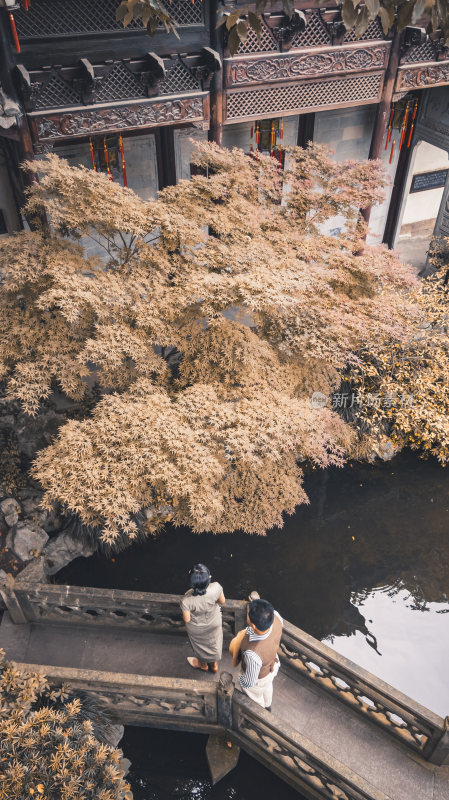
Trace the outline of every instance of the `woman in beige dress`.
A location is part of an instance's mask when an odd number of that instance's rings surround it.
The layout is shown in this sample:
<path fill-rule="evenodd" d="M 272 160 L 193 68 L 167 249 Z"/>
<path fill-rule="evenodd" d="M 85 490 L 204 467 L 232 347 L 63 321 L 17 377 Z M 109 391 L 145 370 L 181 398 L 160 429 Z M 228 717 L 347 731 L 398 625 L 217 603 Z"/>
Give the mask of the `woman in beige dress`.
<path fill-rule="evenodd" d="M 226 602 L 222 587 L 218 582 L 211 583 L 211 577 L 209 569 L 204 564 L 197 564 L 190 571 L 190 588 L 183 597 L 180 604 L 190 643 L 194 653 L 194 657 L 188 657 L 187 661 L 192 667 L 206 671 L 218 672 L 218 663 L 222 658 L 223 635 L 221 612 L 220 606 Z"/>

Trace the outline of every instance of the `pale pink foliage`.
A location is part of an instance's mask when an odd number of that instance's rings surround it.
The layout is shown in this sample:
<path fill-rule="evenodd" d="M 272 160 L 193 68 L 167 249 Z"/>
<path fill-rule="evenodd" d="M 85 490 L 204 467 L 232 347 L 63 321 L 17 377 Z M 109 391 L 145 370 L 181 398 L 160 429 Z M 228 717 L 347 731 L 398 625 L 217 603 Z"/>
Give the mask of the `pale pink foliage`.
<path fill-rule="evenodd" d="M 341 464 L 354 443 L 353 431 L 332 410 L 311 408 L 311 393 L 334 389 L 345 366 L 360 363 L 360 352 L 380 342 L 404 340 L 415 308 L 408 298 L 414 275 L 384 249 L 362 248 L 358 209 L 379 198 L 380 165 L 376 162 L 335 164 L 321 146 L 291 149 L 286 193 L 278 166 L 269 158 L 251 159 L 238 150 L 229 151 L 201 144 L 194 159 L 209 173 L 164 189 L 155 201 L 147 202 L 90 170 L 75 168 L 53 156 L 39 163 L 40 183 L 33 188 L 28 207 L 34 214 L 46 208 L 53 226 L 40 232 L 22 233 L 1 244 L 0 359 L 11 395 L 20 398 L 27 412 L 34 413 L 55 379 L 68 397 L 81 398 L 90 364 L 94 364 L 104 389 L 116 392 L 100 400 L 91 418 L 65 424 L 54 443 L 38 456 L 33 472 L 46 488 L 46 504 L 59 501 L 88 524 L 101 526 L 107 542 L 123 533 L 135 536 L 134 514 L 160 496 L 171 503 L 174 520 L 200 530 L 241 530 L 259 532 L 282 522 L 282 515 L 306 500 L 299 461 L 320 465 Z M 319 225 L 338 212 L 347 217 L 346 232 L 338 237 L 321 235 Z M 104 259 L 85 257 L 81 244 L 88 235 L 104 246 Z"/>

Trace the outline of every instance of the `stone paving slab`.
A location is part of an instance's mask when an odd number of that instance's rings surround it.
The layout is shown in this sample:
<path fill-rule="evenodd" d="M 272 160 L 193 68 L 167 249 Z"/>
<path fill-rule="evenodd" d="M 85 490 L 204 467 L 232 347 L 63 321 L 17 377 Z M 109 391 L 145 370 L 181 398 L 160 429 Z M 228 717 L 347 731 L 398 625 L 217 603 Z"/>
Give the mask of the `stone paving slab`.
<path fill-rule="evenodd" d="M 395 741 L 385 732 L 305 679 L 294 680 L 282 668 L 275 682 L 273 710 L 283 721 L 327 751 L 393 800 L 449 800 L 449 768 L 430 765 Z M 217 680 L 217 675 L 193 670 L 185 660 L 192 653 L 187 639 L 180 635 L 152 634 L 145 631 L 115 628 L 97 628 L 93 626 L 33 625 L 15 626 L 5 613 L 0 629 L 0 644 L 9 659 L 24 662 L 168 677 L 191 678 L 213 681 Z M 225 653 L 220 668 L 233 672 L 236 682 L 238 671 L 232 669 L 229 654 Z"/>

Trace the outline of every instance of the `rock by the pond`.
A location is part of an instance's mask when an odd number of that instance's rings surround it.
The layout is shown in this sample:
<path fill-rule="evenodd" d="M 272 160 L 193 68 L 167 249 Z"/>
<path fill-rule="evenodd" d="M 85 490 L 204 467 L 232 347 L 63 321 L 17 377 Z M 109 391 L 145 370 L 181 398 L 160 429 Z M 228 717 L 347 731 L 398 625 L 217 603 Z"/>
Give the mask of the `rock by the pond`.
<path fill-rule="evenodd" d="M 397 446 L 387 436 L 377 442 L 372 451 L 368 454 L 367 458 L 368 462 L 373 463 L 379 458 L 383 461 L 389 461 L 397 454 L 398 450 Z"/>
<path fill-rule="evenodd" d="M 15 580 L 16 586 L 22 582 L 43 583 L 47 582 L 46 576 L 44 556 L 40 555 L 28 563 L 20 573 L 16 576 Z"/>
<path fill-rule="evenodd" d="M 34 523 L 28 521 L 24 521 L 17 524 L 15 528 L 8 533 L 7 544 L 22 561 L 28 561 L 39 554 L 49 538 L 46 532 L 40 527 Z"/>
<path fill-rule="evenodd" d="M 48 575 L 53 575 L 74 559 L 81 556 L 87 557 L 91 555 L 95 552 L 95 548 L 83 541 L 75 539 L 67 532 L 62 532 L 47 543 L 43 551 L 45 559 L 45 570 Z"/>
<path fill-rule="evenodd" d="M 8 498 L 0 503 L 0 508 L 7 524 L 11 527 L 17 523 L 21 508 L 18 502 L 13 498 Z"/>
<path fill-rule="evenodd" d="M 23 509 L 26 514 L 30 514 L 35 511 L 39 509 L 41 499 L 41 495 L 34 495 L 26 498 L 22 500 L 22 505 Z"/>

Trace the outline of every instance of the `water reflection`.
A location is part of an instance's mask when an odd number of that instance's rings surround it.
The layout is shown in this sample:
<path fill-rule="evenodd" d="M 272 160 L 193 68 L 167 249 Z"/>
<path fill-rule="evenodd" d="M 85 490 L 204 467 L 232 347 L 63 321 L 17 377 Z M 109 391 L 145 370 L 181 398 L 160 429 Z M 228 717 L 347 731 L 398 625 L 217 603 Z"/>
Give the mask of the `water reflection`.
<path fill-rule="evenodd" d="M 246 597 L 253 588 L 271 600 L 282 615 L 317 638 L 324 639 L 341 652 L 442 715 L 449 713 L 449 690 L 441 668 L 448 658 L 449 626 L 449 606 L 449 472 L 433 461 L 423 462 L 411 453 L 403 453 L 391 463 L 378 465 L 354 464 L 341 470 L 314 471 L 307 477 L 306 486 L 311 503 L 286 520 L 285 528 L 262 537 L 234 534 L 225 535 L 193 534 L 188 530 L 168 528 L 159 538 L 127 550 L 112 562 L 98 556 L 74 562 L 57 576 L 58 582 L 162 592 L 182 592 L 186 590 L 188 569 L 196 560 L 207 563 L 230 597 Z"/>
<path fill-rule="evenodd" d="M 444 716 L 449 710 L 449 691 L 446 669 L 449 657 L 448 617 L 449 607 L 447 603 L 417 603 L 415 598 L 405 587 L 379 587 L 375 591 L 352 595 L 353 608 L 371 628 L 380 631 L 379 650 L 363 646 L 367 640 L 365 624 L 356 627 L 350 632 L 332 634 L 324 640 L 345 657 L 353 660 L 382 679 L 391 683 L 393 679 L 396 686 L 428 708 Z"/>

